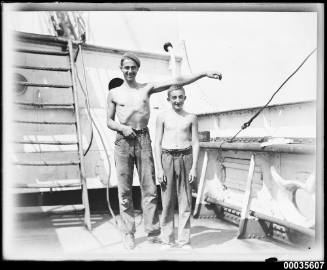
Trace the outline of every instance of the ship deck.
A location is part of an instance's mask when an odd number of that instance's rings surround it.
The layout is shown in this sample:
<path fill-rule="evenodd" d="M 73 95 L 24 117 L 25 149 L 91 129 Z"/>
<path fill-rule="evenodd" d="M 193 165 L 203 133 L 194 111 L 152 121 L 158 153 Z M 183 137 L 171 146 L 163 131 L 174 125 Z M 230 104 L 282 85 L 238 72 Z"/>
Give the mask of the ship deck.
<path fill-rule="evenodd" d="M 12 233 L 9 251 L 7 257 L 16 260 L 38 260 L 98 261 L 155 261 L 160 260 L 167 261 L 264 261 L 269 258 L 275 257 L 279 260 L 292 260 L 310 258 L 310 251 L 307 247 L 291 246 L 268 239 L 237 239 L 238 227 L 220 219 L 212 218 L 192 218 L 191 240 L 192 248 L 187 250 L 178 248 L 164 249 L 158 244 L 151 244 L 147 242 L 143 226 L 141 215 L 136 215 L 137 230 L 135 235 L 137 247 L 133 250 L 126 250 L 123 246 L 120 234 L 115 225 L 114 220 L 108 212 L 100 211 L 91 213 L 92 231 L 87 230 L 84 224 L 82 211 L 76 206 L 72 209 L 67 209 L 67 206 L 56 206 L 18 207 L 14 214 L 14 229 Z"/>

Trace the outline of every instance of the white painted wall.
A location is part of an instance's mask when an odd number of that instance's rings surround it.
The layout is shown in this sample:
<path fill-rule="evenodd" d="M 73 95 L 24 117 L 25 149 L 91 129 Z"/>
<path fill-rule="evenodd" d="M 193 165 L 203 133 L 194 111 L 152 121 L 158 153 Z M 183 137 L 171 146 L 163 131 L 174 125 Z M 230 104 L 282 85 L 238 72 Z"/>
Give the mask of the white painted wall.
<path fill-rule="evenodd" d="M 223 73 L 223 80 L 218 82 L 216 80 L 204 79 L 186 87 L 188 99 L 185 105 L 186 109 L 196 113 L 227 110 L 264 105 L 281 84 L 296 68 L 301 62 L 317 45 L 317 12 L 241 12 L 159 11 L 100 11 L 85 12 L 85 17 L 88 22 L 87 27 L 87 39 L 90 44 L 133 50 L 164 52 L 162 46 L 167 41 L 172 42 L 177 53 L 183 55 L 180 41 L 185 40 L 189 62 L 194 73 L 210 69 L 217 69 Z M 271 103 L 276 104 L 316 99 L 317 90 L 317 56 L 315 52 L 304 66 L 298 72 L 283 88 Z M 36 22 L 43 16 L 41 12 L 20 12 L 12 16 L 14 29 L 18 30 L 44 33 L 40 26 Z M 182 73 L 190 73 L 186 59 L 184 59 Z"/>
<path fill-rule="evenodd" d="M 303 103 L 297 103 L 285 105 L 272 106 L 265 109 L 253 120 L 250 126 L 239 133 L 238 137 L 284 137 L 307 138 L 316 138 L 316 104 L 313 102 L 307 102 Z M 242 125 L 251 119 L 260 108 L 255 109 L 246 109 L 234 111 L 228 111 L 214 114 L 202 115 L 198 115 L 199 131 L 210 131 L 210 138 L 221 137 L 232 137 L 240 130 Z"/>

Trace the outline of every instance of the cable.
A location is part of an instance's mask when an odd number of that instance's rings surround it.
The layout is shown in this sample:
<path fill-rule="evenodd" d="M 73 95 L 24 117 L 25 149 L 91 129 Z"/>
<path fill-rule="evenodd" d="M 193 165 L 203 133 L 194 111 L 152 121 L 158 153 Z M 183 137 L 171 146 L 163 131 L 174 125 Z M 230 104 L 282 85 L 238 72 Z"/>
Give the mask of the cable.
<path fill-rule="evenodd" d="M 78 74 L 78 70 L 77 72 L 76 70 L 77 77 L 81 87 L 83 93 L 85 97 L 85 102 L 87 106 L 87 111 L 89 111 L 90 106 L 89 103 L 88 98 L 88 94 L 84 92 L 84 89 L 82 88 L 82 84 Z M 84 154 L 85 157 L 88 152 L 92 144 L 93 140 L 93 134 L 92 121 L 90 119 L 91 132 L 91 137 L 89 143 L 89 144 L 86 150 L 83 154 Z M 90 118 L 90 116 L 88 112 L 88 114 L 89 120 Z M 75 69 L 77 70 L 77 68 Z M 76 64 L 75 65 L 76 67 Z"/>
<path fill-rule="evenodd" d="M 78 79 L 82 90 L 85 98 L 85 103 L 88 110 L 90 110 L 90 106 L 88 97 L 87 84 L 85 71 L 84 60 L 82 52 L 81 44 L 79 44 L 76 54 L 74 58 L 74 62 L 76 73 Z M 78 71 L 76 63 L 77 57 L 80 51 L 81 51 L 84 75 L 86 90 L 86 94 L 82 86 L 82 83 L 78 73 Z M 88 121 L 90 122 L 91 137 L 87 148 L 85 152 L 83 152 L 83 155 L 86 156 L 92 144 L 93 140 L 93 134 L 92 121 Z M 88 113 L 89 120 L 90 120 L 90 116 Z"/>
<path fill-rule="evenodd" d="M 114 213 L 111 207 L 110 203 L 109 192 L 109 188 L 111 173 L 111 166 L 109 154 L 100 131 L 96 123 L 93 118 L 91 113 L 88 99 L 88 95 L 83 86 L 79 77 L 77 69 L 74 70 L 76 70 L 76 74 L 78 78 L 82 91 L 86 98 L 87 104 L 87 111 L 92 123 L 96 129 L 96 130 L 98 133 L 102 144 L 104 148 L 108 163 L 108 180 L 107 184 L 106 193 L 107 205 L 110 212 L 113 218 L 115 223 L 119 230 L 120 231 L 119 227 L 118 222 Z M 83 52 L 81 48 L 80 49 L 80 50 L 82 57 L 83 69 L 85 73 L 84 59 L 83 56 Z"/>
<path fill-rule="evenodd" d="M 287 77 L 287 78 L 279 87 L 274 93 L 266 104 L 262 107 L 259 110 L 250 120 L 246 122 L 242 125 L 240 130 L 229 140 L 226 140 L 222 142 L 219 148 L 220 151 L 222 146 L 225 142 L 232 142 L 235 138 L 240 132 L 248 127 L 249 127 L 252 122 L 268 105 L 272 100 L 274 97 L 286 83 L 289 79 L 295 75 L 295 74 L 303 65 L 308 59 L 317 49 L 316 47 L 301 63 L 290 76 Z"/>

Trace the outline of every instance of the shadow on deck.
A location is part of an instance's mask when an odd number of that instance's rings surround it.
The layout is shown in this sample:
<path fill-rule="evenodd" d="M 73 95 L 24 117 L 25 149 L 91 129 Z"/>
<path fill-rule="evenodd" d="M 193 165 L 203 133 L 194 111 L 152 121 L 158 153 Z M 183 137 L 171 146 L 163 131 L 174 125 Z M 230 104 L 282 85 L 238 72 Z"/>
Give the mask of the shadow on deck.
<path fill-rule="evenodd" d="M 215 261 L 264 260 L 271 257 L 290 256 L 300 250 L 270 241 L 253 239 L 240 240 L 236 238 L 239 229 L 235 226 L 219 219 L 192 219 L 191 239 L 192 249 L 186 250 L 175 248 L 168 250 L 163 250 L 161 245 L 155 245 L 147 243 L 143 225 L 142 216 L 136 212 L 136 247 L 133 251 L 126 250 L 123 246 L 120 233 L 116 226 L 113 218 L 106 212 L 102 211 L 92 212 L 91 219 L 93 229 L 89 232 L 84 226 L 84 218 L 83 213 L 78 207 L 73 211 L 62 210 L 68 206 L 54 206 L 52 207 L 23 207 L 15 216 L 13 233 L 10 242 L 10 247 L 7 251 L 7 257 L 11 259 L 24 260 L 135 260 L 176 260 L 197 261 L 206 260 Z M 175 219 L 179 218 L 176 213 Z"/>

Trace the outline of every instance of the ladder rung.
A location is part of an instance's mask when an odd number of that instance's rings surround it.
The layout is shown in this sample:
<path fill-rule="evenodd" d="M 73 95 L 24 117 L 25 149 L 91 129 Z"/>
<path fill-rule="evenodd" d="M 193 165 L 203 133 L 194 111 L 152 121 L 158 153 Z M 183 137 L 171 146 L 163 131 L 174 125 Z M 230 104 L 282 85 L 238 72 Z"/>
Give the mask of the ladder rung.
<path fill-rule="evenodd" d="M 14 51 L 18 52 L 34 54 L 52 55 L 57 55 L 64 56 L 68 55 L 68 51 L 58 52 L 60 51 L 54 51 L 40 50 L 24 49 L 17 49 Z"/>
<path fill-rule="evenodd" d="M 15 65 L 15 68 L 26 69 L 37 70 L 54 71 L 59 71 L 66 72 L 72 70 L 69 68 L 53 67 L 41 67 L 33 66 L 19 65 Z"/>
<path fill-rule="evenodd" d="M 39 107 L 70 107 L 74 106 L 74 103 L 61 104 L 59 103 L 36 103 L 20 102 L 15 102 L 15 104 L 19 105 L 23 105 Z"/>
<path fill-rule="evenodd" d="M 35 162 L 37 161 L 31 162 L 22 162 L 18 161 L 13 163 L 16 165 L 27 166 L 63 166 L 76 165 L 80 164 L 80 161 L 69 161 L 65 162 L 61 161 L 53 162 L 55 161 L 49 162 L 41 161 Z"/>
<path fill-rule="evenodd" d="M 22 82 L 18 82 L 20 81 L 16 82 L 16 84 L 27 86 L 43 87 L 60 88 L 71 88 L 72 86 L 73 85 L 68 85 L 52 84 L 44 84 L 36 83 Z"/>
<path fill-rule="evenodd" d="M 78 144 L 78 142 L 74 141 L 35 141 L 29 140 L 31 141 L 23 140 L 17 140 L 13 142 L 19 144 L 39 144 L 56 145 L 71 145 Z"/>
<path fill-rule="evenodd" d="M 76 123 L 75 121 L 71 122 L 60 122 L 44 121 L 30 121 L 18 120 L 13 121 L 17 123 L 30 124 L 41 124 L 58 125 L 75 125 Z"/>

